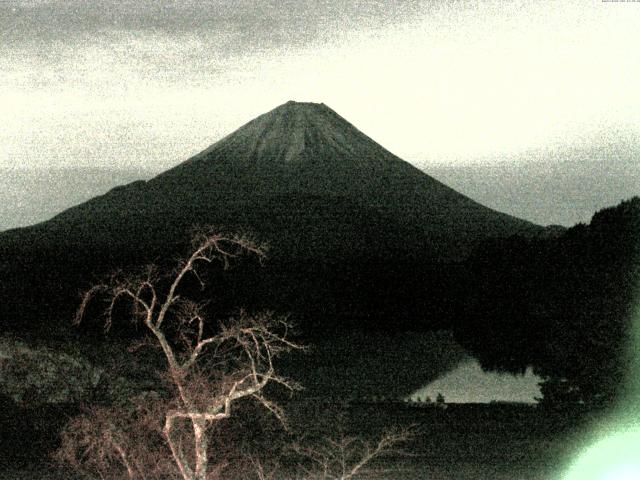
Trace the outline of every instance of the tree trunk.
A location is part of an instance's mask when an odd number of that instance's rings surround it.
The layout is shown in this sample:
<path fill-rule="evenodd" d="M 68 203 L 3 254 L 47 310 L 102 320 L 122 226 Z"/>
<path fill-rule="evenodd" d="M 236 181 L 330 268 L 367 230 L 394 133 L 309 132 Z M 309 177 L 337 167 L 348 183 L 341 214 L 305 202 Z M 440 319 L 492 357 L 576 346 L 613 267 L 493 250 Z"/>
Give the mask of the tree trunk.
<path fill-rule="evenodd" d="M 195 468 L 194 480 L 206 480 L 208 463 L 207 451 L 208 443 L 206 435 L 206 420 L 192 419 L 193 424 L 195 445 L 195 459 L 196 463 Z"/>
<path fill-rule="evenodd" d="M 171 415 L 167 415 L 164 428 L 164 433 L 172 453 L 174 460 L 177 465 L 184 480 L 194 480 L 194 475 L 187 462 L 186 458 L 185 458 L 180 446 L 175 443 L 172 435 L 173 425 L 175 418 Z"/>

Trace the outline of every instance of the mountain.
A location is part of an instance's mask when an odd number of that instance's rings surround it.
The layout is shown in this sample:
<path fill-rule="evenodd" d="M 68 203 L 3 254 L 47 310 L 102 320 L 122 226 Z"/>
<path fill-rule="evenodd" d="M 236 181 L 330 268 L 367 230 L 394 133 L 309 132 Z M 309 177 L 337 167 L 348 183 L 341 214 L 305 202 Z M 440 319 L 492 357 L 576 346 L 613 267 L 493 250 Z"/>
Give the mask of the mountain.
<path fill-rule="evenodd" d="M 357 324 L 362 318 L 411 318 L 423 311 L 422 291 L 431 284 L 430 304 L 444 286 L 442 274 L 455 271 L 455 262 L 465 257 L 477 243 L 488 237 L 505 237 L 515 234 L 538 235 L 543 228 L 485 207 L 444 185 L 384 149 L 324 104 L 288 102 L 253 120 L 190 159 L 147 181 L 139 181 L 118 187 L 32 227 L 0 233 L 3 277 L 17 280 L 3 286 L 4 304 L 1 321 L 22 328 L 26 322 L 63 322 L 63 318 L 51 319 L 51 312 L 68 315 L 76 292 L 98 273 L 172 257 L 185 248 L 194 225 L 212 225 L 232 231 L 247 231 L 271 245 L 269 266 L 248 301 L 290 310 L 300 308 L 308 313 L 313 310 Z"/>
<path fill-rule="evenodd" d="M 5 237 L 18 238 L 28 235 L 56 237 L 82 245 L 86 243 L 109 248 L 118 243 L 154 243 L 160 225 L 165 243 L 169 234 L 173 240 L 181 239 L 189 226 L 203 222 L 256 231 L 274 243 L 292 221 L 320 225 L 321 232 L 314 232 L 314 225 L 298 225 L 290 233 L 296 237 L 292 245 L 306 245 L 303 240 L 308 236 L 315 249 L 319 243 L 340 248 L 325 237 L 333 235 L 324 227 L 335 223 L 338 229 L 354 227 L 355 241 L 371 226 L 374 239 L 363 242 L 374 247 L 389 236 L 393 245 L 430 250 L 436 260 L 462 259 L 479 238 L 536 232 L 537 227 L 528 222 L 488 209 L 451 189 L 385 150 L 329 108 L 322 104 L 289 102 L 260 116 L 187 161 L 147 182 L 133 182 L 71 209 L 40 225 Z M 316 238 L 312 233 L 317 233 L 325 239 Z"/>
<path fill-rule="evenodd" d="M 61 214 L 47 224 L 46 228 L 66 228 L 70 223 L 81 228 L 87 218 L 98 220 L 110 229 L 141 218 L 145 224 L 153 223 L 152 217 L 162 216 L 164 224 L 176 224 L 208 222 L 228 224 L 261 230 L 260 217 L 291 217 L 287 221 L 318 214 L 320 221 L 333 205 L 344 204 L 346 208 L 335 213 L 339 222 L 349 222 L 372 215 L 381 217 L 403 229 L 413 243 L 430 245 L 439 260 L 462 258 L 478 238 L 533 232 L 537 228 L 530 223 L 489 209 L 456 192 L 385 150 L 324 104 L 289 102 L 260 116 L 187 161 L 147 182 L 136 182 Z M 313 212 L 300 208 L 299 198 L 312 204 Z"/>

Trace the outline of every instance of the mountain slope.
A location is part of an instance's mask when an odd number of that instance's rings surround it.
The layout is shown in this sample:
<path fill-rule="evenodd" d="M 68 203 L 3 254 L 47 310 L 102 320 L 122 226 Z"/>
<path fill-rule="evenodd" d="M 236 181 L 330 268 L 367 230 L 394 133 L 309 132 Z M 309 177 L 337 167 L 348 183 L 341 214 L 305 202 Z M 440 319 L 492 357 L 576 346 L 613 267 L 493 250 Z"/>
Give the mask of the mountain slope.
<path fill-rule="evenodd" d="M 439 260 L 461 259 L 479 239 L 488 236 L 506 236 L 516 233 L 534 233 L 539 229 L 531 223 L 489 209 L 456 192 L 385 150 L 323 104 L 289 102 L 260 116 L 187 161 L 147 182 L 137 182 L 117 189 L 61 214 L 36 229 L 64 229 L 64 236 L 78 234 L 82 237 L 96 237 L 92 229 L 102 230 L 105 242 L 118 241 L 121 229 L 142 234 L 162 219 L 163 225 L 180 225 L 178 236 L 183 235 L 185 225 L 204 222 L 248 228 L 259 232 L 267 227 L 254 217 L 272 217 L 270 213 L 279 210 L 278 217 L 298 218 L 315 214 L 305 211 L 295 211 L 301 199 L 316 199 L 330 211 L 332 205 L 343 203 L 353 210 L 339 215 L 368 218 L 373 214 L 403 230 L 404 241 L 411 245 L 430 245 Z M 90 238 L 90 242 L 100 242 L 99 238 Z"/>

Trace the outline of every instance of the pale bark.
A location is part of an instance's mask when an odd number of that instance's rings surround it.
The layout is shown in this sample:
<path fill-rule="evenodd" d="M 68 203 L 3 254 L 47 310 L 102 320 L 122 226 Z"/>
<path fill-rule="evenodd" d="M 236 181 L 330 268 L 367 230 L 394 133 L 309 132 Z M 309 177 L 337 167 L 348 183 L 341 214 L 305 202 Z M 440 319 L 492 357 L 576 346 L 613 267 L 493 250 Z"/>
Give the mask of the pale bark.
<path fill-rule="evenodd" d="M 405 442 L 414 437 L 414 432 L 411 427 L 406 429 L 386 432 L 375 444 L 363 441 L 356 438 L 342 437 L 338 439 L 326 438 L 318 445 L 304 447 L 300 446 L 294 447 L 298 452 L 306 457 L 316 465 L 316 470 L 305 470 L 306 476 L 323 480 L 352 480 L 362 473 L 363 468 L 382 455 L 392 453 L 405 455 L 404 451 L 396 448 L 398 444 Z"/>
<path fill-rule="evenodd" d="M 263 397 L 260 391 L 272 381 L 293 389 L 295 385 L 274 373 L 273 358 L 283 351 L 301 347 L 287 338 L 289 327 L 285 320 L 266 314 L 252 316 L 241 310 L 237 319 L 220 325 L 220 334 L 205 338 L 205 316 L 200 305 L 179 297 L 180 286 L 187 274 L 193 274 L 202 285 L 195 267 L 200 263 L 208 264 L 219 259 L 226 269 L 231 258 L 243 252 L 250 252 L 261 258 L 265 255 L 261 248 L 242 238 L 210 235 L 201 237 L 192 254 L 175 270 L 165 295 L 159 292 L 153 267 L 148 268 L 142 277 L 112 277 L 110 282 L 92 287 L 83 298 L 75 320 L 79 324 L 92 296 L 106 293 L 110 298 L 105 329 L 111 326 L 113 308 L 119 299 L 125 297 L 133 303 L 132 314 L 144 323 L 161 349 L 166 360 L 169 377 L 176 390 L 178 407 L 166 411 L 163 433 L 177 467 L 183 480 L 206 480 L 209 460 L 207 429 L 213 423 L 230 416 L 232 403 L 246 397 L 254 397 L 283 421 L 283 414 L 277 406 Z M 189 377 L 202 354 L 212 356 L 221 364 L 233 364 L 236 370 L 228 375 L 229 384 L 211 385 L 213 391 L 202 393 L 204 385 L 195 383 L 200 377 Z M 176 438 L 175 423 L 179 419 L 185 419 L 191 423 L 193 451 L 190 456 L 183 451 L 180 438 Z M 193 338 L 185 343 L 187 351 L 180 350 L 166 335 L 163 327 L 167 321 L 175 321 L 184 338 L 191 334 Z M 126 460 L 126 452 L 122 451 L 123 460 L 131 479 L 134 471 Z M 190 325 L 198 327 L 192 335 Z"/>

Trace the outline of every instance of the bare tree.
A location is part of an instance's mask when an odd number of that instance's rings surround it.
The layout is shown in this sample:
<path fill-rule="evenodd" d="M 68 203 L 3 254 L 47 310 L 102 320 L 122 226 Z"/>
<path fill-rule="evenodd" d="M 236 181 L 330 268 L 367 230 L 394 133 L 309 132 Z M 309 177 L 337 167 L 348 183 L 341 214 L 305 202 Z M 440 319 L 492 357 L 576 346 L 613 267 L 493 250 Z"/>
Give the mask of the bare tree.
<path fill-rule="evenodd" d="M 214 234 L 201 234 L 195 238 L 191 255 L 182 261 L 170 274 L 161 275 L 153 265 L 138 275 L 113 274 L 106 282 L 95 285 L 84 294 L 75 318 L 76 325 L 81 322 L 92 299 L 99 295 L 107 297 L 105 329 L 112 327 L 116 305 L 125 300 L 133 321 L 142 323 L 148 331 L 152 342 L 159 346 L 166 361 L 165 378 L 175 394 L 160 403 L 160 415 L 164 417 L 161 432 L 170 453 L 177 476 L 168 477 L 186 480 L 207 480 L 218 476 L 209 466 L 210 425 L 231 416 L 233 404 L 241 399 L 253 398 L 284 422 L 281 408 L 263 395 L 265 385 L 274 382 L 290 389 L 297 388 L 294 383 L 277 374 L 274 367 L 274 359 L 285 351 L 302 348 L 290 339 L 291 326 L 286 319 L 269 313 L 252 315 L 243 310 L 231 319 L 212 325 L 207 321 L 204 305 L 181 296 L 187 278 L 191 277 L 204 288 L 204 282 L 197 268 L 218 260 L 226 270 L 233 258 L 248 253 L 264 259 L 264 249 L 243 237 Z M 149 471 L 149 462 L 140 461 L 131 440 L 135 432 L 127 431 L 117 409 L 109 411 L 99 409 L 92 412 L 91 419 L 97 420 L 100 433 L 84 446 L 79 432 L 89 436 L 88 425 L 80 420 L 68 432 L 61 457 L 76 463 L 91 454 L 91 448 L 99 447 L 92 457 L 102 461 L 102 466 L 111 462 L 119 463 L 131 480 L 159 474 Z M 153 426 L 153 415 L 139 415 L 146 427 Z M 85 449 L 77 456 L 78 448 Z"/>
<path fill-rule="evenodd" d="M 394 454 L 399 455 L 406 455 L 406 451 L 398 446 L 413 439 L 415 435 L 413 427 L 388 430 L 377 441 L 367 441 L 357 437 L 342 435 L 335 437 L 325 437 L 311 446 L 294 446 L 296 451 L 311 462 L 311 467 L 302 467 L 304 478 L 320 480 L 351 480 L 362 474 L 365 467 L 381 456 Z"/>

